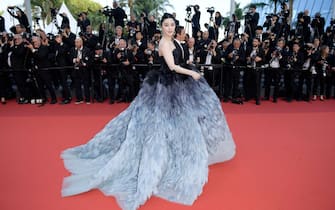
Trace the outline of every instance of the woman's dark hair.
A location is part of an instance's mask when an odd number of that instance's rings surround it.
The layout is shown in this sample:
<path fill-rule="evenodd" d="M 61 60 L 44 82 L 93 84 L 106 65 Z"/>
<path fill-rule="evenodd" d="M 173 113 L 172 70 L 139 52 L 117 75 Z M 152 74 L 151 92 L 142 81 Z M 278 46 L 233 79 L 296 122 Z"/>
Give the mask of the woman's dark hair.
<path fill-rule="evenodd" d="M 160 25 L 161 24 L 162 26 L 162 24 L 165 19 L 169 19 L 170 18 L 174 20 L 174 22 L 176 22 L 174 16 L 172 14 L 168 13 L 164 13 L 161 19 Z"/>

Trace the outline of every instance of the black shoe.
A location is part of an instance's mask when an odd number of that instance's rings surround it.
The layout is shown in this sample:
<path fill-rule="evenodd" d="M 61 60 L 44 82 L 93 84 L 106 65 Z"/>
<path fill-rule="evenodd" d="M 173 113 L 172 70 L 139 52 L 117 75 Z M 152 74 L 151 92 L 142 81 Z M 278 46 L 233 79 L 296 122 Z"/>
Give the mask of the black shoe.
<path fill-rule="evenodd" d="M 243 104 L 243 101 L 240 99 L 232 99 L 232 103 L 237 104 Z"/>
<path fill-rule="evenodd" d="M 81 104 L 83 103 L 83 100 L 76 100 L 75 104 L 78 104 L 76 105 Z"/>
<path fill-rule="evenodd" d="M 56 99 L 52 99 L 50 102 L 50 104 L 56 104 L 57 102 L 57 100 Z"/>
<path fill-rule="evenodd" d="M 256 105 L 260 105 L 260 100 L 256 100 Z"/>
<path fill-rule="evenodd" d="M 60 104 L 69 104 L 70 102 L 70 100 L 68 99 L 63 100 Z"/>
<path fill-rule="evenodd" d="M 277 99 L 275 97 L 273 100 L 273 103 L 277 103 Z"/>
<path fill-rule="evenodd" d="M 229 99 L 228 98 L 224 98 L 223 101 L 224 102 L 229 102 Z"/>
<path fill-rule="evenodd" d="M 91 104 L 89 99 L 86 99 L 85 102 L 87 104 Z"/>
<path fill-rule="evenodd" d="M 263 100 L 268 101 L 269 99 L 269 97 L 264 97 Z"/>
<path fill-rule="evenodd" d="M 114 100 L 110 100 L 109 103 L 110 104 L 114 104 L 116 102 Z"/>

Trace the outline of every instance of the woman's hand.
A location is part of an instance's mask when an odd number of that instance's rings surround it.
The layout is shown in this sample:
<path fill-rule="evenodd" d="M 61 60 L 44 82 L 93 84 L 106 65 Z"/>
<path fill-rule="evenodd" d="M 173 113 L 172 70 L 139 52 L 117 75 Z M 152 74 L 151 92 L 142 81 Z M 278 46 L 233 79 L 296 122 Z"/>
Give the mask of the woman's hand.
<path fill-rule="evenodd" d="M 193 72 L 192 75 L 191 75 L 194 80 L 198 80 L 202 77 L 201 76 L 198 72 Z"/>

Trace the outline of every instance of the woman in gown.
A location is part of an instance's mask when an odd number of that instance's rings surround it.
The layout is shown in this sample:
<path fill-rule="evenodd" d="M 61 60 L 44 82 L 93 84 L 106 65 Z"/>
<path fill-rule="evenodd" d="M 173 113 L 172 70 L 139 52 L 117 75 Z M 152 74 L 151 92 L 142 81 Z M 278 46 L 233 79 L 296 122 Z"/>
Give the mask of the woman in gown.
<path fill-rule="evenodd" d="M 186 69 L 177 64 L 182 54 L 173 40 L 175 29 L 175 20 L 172 15 L 165 13 L 161 20 L 162 32 L 162 39 L 159 44 L 159 53 L 161 57 L 161 69 L 149 72 L 138 95 L 126 110 L 113 119 L 86 144 L 67 149 L 61 153 L 66 169 L 73 174 L 63 180 L 62 196 L 71 196 L 99 188 L 106 196 L 114 196 L 123 210 L 134 210 L 144 203 L 152 194 L 170 201 L 187 205 L 191 205 L 201 193 L 202 189 L 208 178 L 208 165 L 229 160 L 235 155 L 235 145 L 221 107 L 221 103 L 211 88 L 197 70 Z"/>

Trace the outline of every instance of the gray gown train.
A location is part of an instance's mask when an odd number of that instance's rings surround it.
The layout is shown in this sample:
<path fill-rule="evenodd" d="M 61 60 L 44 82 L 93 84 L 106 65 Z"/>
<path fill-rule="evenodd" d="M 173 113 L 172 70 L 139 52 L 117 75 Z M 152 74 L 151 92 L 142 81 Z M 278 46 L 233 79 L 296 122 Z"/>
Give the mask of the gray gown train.
<path fill-rule="evenodd" d="M 191 205 L 201 193 L 208 176 L 208 165 L 231 159 L 235 153 L 235 145 L 224 115 L 218 98 L 203 77 L 197 81 L 191 77 L 179 74 L 170 70 L 162 57 L 162 64 L 159 70 L 154 70 L 148 73 L 139 93 L 127 109 L 113 119 L 86 144 L 64 150 L 61 155 L 65 168 L 73 174 L 63 179 L 62 196 L 71 196 L 99 188 L 106 196 L 114 196 L 123 210 L 134 210 L 144 203 L 152 195 L 160 197 L 170 201 L 187 205 Z M 176 65 L 181 55 L 180 51 L 174 49 L 173 53 Z"/>

